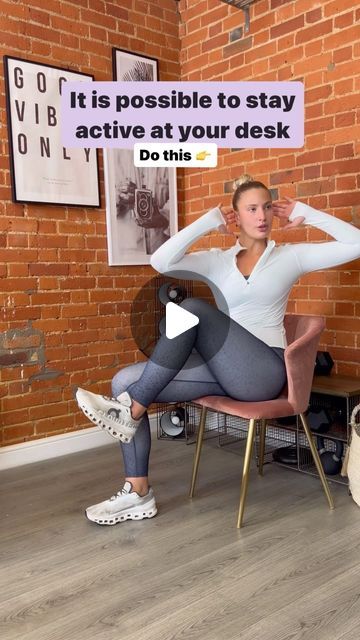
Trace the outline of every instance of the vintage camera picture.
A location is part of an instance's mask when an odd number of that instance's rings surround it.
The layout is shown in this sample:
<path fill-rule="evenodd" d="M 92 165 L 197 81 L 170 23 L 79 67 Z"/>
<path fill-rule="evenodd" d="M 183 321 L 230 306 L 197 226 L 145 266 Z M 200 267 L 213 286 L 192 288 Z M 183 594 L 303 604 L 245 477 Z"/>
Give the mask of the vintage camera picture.
<path fill-rule="evenodd" d="M 104 149 L 104 164 L 106 204 L 108 257 L 110 265 L 137 265 L 150 264 L 151 254 L 172 235 L 178 231 L 178 222 L 176 188 L 176 167 L 162 168 L 138 168 L 134 166 L 134 153 L 132 149 Z M 158 77 L 158 61 L 150 56 L 135 54 L 129 51 L 113 48 L 113 80 L 126 81 L 156 81 Z"/>
<path fill-rule="evenodd" d="M 174 168 L 134 167 L 134 150 L 124 149 L 112 149 L 110 153 L 104 153 L 104 160 L 106 195 L 107 232 L 109 265 L 144 264 L 149 264 L 151 254 L 172 235 L 177 232 L 176 175 Z"/>

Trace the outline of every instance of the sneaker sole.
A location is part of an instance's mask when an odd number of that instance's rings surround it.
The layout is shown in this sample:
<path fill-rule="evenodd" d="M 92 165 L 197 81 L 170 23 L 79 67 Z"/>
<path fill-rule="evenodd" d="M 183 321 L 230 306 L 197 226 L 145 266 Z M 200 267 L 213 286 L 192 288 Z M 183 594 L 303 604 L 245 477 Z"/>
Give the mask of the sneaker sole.
<path fill-rule="evenodd" d="M 126 444 L 131 442 L 134 436 L 134 432 L 128 435 L 128 433 L 123 433 L 114 428 L 114 426 L 105 422 L 102 418 L 95 415 L 88 407 L 85 403 L 78 402 L 78 405 L 85 415 L 97 426 L 101 428 L 114 438 Z"/>
<path fill-rule="evenodd" d="M 102 518 L 90 517 L 85 510 L 86 517 L 91 521 L 97 524 L 102 525 L 113 525 L 129 520 L 140 520 L 148 518 L 149 519 L 153 517 L 157 514 L 157 508 L 155 507 L 147 511 L 137 512 L 131 512 L 131 510 L 121 514 L 108 519 Z"/>

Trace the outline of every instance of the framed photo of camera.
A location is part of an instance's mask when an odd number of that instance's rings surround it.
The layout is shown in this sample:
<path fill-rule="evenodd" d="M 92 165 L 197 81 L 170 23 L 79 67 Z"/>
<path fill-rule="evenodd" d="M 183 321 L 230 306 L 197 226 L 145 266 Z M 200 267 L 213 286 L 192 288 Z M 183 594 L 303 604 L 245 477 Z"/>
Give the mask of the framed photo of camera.
<path fill-rule="evenodd" d="M 105 183 L 108 255 L 109 265 L 139 265 L 150 264 L 151 254 L 172 235 L 178 231 L 177 199 L 176 190 L 176 168 L 138 167 L 134 166 L 132 149 L 113 149 L 103 149 Z M 113 48 L 113 79 L 123 81 L 158 81 L 158 61 L 154 58 L 115 48 Z"/>

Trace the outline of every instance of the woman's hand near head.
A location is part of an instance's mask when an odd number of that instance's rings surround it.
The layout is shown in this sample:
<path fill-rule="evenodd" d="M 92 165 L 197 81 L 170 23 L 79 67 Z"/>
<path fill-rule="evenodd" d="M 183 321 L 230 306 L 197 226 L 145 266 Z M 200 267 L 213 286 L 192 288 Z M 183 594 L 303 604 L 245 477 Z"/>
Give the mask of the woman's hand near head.
<path fill-rule="evenodd" d="M 281 220 L 288 221 L 288 223 L 281 227 L 284 230 L 288 229 L 295 228 L 301 225 L 305 219 L 303 216 L 296 217 L 293 221 L 289 222 L 288 220 L 290 215 L 294 209 L 296 201 L 287 197 L 282 200 L 277 200 L 272 203 L 272 208 L 273 214 Z"/>
<path fill-rule="evenodd" d="M 216 206 L 218 206 L 222 215 L 226 222 L 227 223 L 219 225 L 218 230 L 222 233 L 232 235 L 236 235 L 228 228 L 236 222 L 235 211 L 231 206 L 223 206 L 221 202 Z"/>

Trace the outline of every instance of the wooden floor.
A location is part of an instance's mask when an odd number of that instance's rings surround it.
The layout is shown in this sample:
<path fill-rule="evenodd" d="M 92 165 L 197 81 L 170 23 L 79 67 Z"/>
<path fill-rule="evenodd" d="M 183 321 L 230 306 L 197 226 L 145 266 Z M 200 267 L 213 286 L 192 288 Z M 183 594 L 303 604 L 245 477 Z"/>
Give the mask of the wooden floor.
<path fill-rule="evenodd" d="M 158 441 L 154 438 L 152 456 L 152 481 L 158 505 L 158 515 L 151 520 L 104 527 L 88 522 L 84 515 L 84 507 L 111 496 L 122 484 L 120 452 L 116 443 L 97 449 L 2 472 L 0 478 L 2 491 L 0 548 L 1 558 L 1 584 L 0 637 L 4 640 L 290 640 L 358 640 L 360 620 L 360 510 L 349 496 L 345 486 L 331 484 L 336 506 L 333 512 L 329 510 L 318 479 L 273 465 L 266 465 L 264 477 L 260 478 L 253 463 L 243 530 L 236 529 L 241 461 L 239 455 L 216 447 L 216 441 L 205 442 L 196 497 L 191 502 L 187 497 L 194 447 L 178 441 Z"/>

